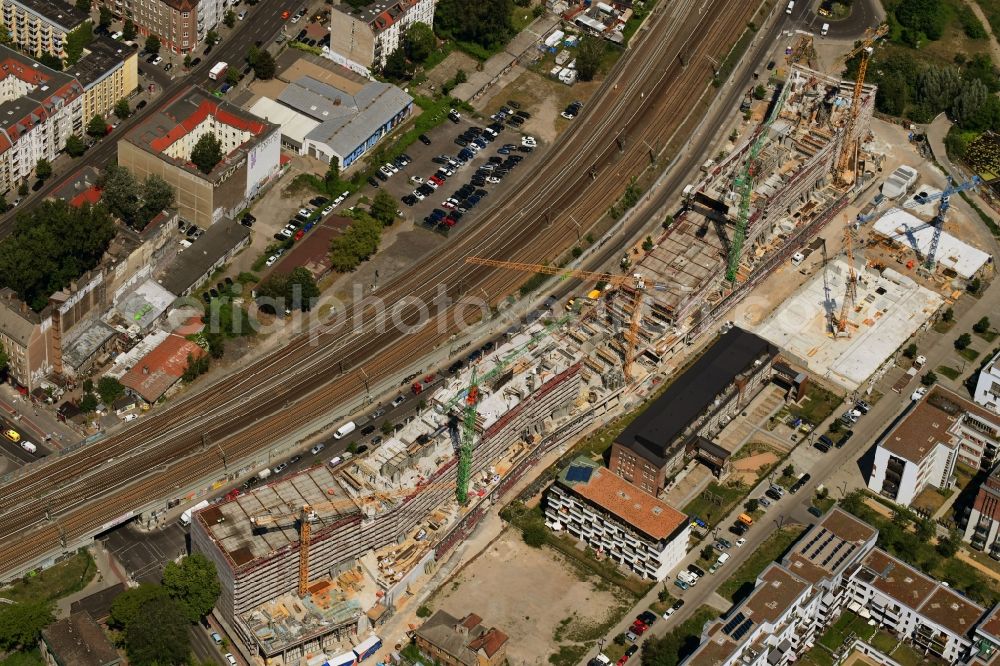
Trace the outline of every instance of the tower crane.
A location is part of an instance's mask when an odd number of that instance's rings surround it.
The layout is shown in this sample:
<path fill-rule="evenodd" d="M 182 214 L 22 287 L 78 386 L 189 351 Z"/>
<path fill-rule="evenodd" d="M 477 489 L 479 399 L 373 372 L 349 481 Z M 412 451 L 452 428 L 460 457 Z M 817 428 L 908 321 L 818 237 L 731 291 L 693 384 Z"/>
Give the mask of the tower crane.
<path fill-rule="evenodd" d="M 625 354 L 623 370 L 626 381 L 631 381 L 638 338 L 638 331 L 641 319 L 641 294 L 646 287 L 644 278 L 638 273 L 631 275 L 618 275 L 543 265 L 490 259 L 472 256 L 466 258 L 466 263 L 503 268 L 520 271 L 597 281 L 620 287 L 627 287 L 635 292 L 629 319 L 629 329 L 626 335 Z"/>
<path fill-rule="evenodd" d="M 873 43 L 889 32 L 888 24 L 883 24 L 874 29 L 869 28 L 861 44 L 844 56 L 843 60 L 848 60 L 860 52 L 861 58 L 855 82 L 845 133 L 836 165 L 835 180 L 841 186 L 849 184 L 847 177 L 851 154 L 854 150 L 854 142 L 852 138 L 860 111 L 861 95 L 869 59 L 874 50 Z"/>
<path fill-rule="evenodd" d="M 848 278 L 845 285 L 845 292 L 839 316 L 835 333 L 845 333 L 847 326 L 847 317 L 849 308 L 853 306 L 856 300 L 857 276 L 854 265 L 853 244 L 853 234 L 851 225 L 849 223 L 845 225 L 844 243 L 848 262 Z"/>
<path fill-rule="evenodd" d="M 911 208 L 934 201 L 939 200 L 938 210 L 929 225 L 933 227 L 933 233 L 930 245 L 925 260 L 925 267 L 929 270 L 934 270 L 935 260 L 946 215 L 950 207 L 950 196 L 971 189 L 975 189 L 981 182 L 981 178 L 975 174 L 971 179 L 957 185 L 951 183 L 941 192 L 918 198 L 914 196 L 914 200 L 903 205 L 903 208 Z"/>

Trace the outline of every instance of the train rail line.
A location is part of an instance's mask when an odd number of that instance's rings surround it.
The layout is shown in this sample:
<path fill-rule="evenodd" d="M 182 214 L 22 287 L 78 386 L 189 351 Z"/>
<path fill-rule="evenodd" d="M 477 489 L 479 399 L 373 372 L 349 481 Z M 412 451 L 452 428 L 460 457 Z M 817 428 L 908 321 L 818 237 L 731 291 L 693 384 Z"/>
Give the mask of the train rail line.
<path fill-rule="evenodd" d="M 116 517 L 148 505 L 151 498 L 173 498 L 193 480 L 224 469 L 220 451 L 232 462 L 253 455 L 287 434 L 289 424 L 308 423 L 362 393 L 365 377 L 372 382 L 395 376 L 450 335 L 459 323 L 440 329 L 435 320 L 406 335 L 390 326 L 381 332 L 376 316 L 361 317 L 361 327 L 352 327 L 350 317 L 317 335 L 300 335 L 282 349 L 144 419 L 121 434 L 45 463 L 0 487 L 0 577 L 9 577 L 82 535 L 94 534 Z M 599 218 L 620 195 L 630 177 L 649 164 L 649 147 L 679 127 L 689 104 L 700 96 L 711 74 L 705 54 L 719 60 L 739 36 L 758 7 L 738 0 L 682 0 L 653 17 L 642 40 L 625 54 L 604 88 L 557 144 L 531 170 L 519 175 L 520 194 L 485 213 L 479 222 L 432 257 L 400 275 L 379 292 L 389 307 L 411 297 L 430 304 L 442 283 L 452 298 L 481 290 L 498 298 L 516 289 L 525 276 L 464 263 L 464 257 L 473 254 L 523 261 L 545 261 L 563 255 L 575 237 L 574 230 Z M 402 308 L 404 321 L 415 321 L 417 308 Z M 442 304 L 430 310 L 454 313 L 456 307 Z M 689 66 L 683 68 L 677 54 L 684 52 Z M 349 310 L 352 315 L 367 306 L 360 303 Z"/>

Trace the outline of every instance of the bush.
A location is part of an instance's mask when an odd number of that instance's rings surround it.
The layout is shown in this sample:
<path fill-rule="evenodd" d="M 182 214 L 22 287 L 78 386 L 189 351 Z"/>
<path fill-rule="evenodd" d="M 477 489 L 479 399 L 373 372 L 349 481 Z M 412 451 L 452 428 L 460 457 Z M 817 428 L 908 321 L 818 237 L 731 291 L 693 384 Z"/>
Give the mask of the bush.
<path fill-rule="evenodd" d="M 962 333 L 954 342 L 954 346 L 956 350 L 961 351 L 969 347 L 971 343 L 971 335 L 967 333 Z"/>
<path fill-rule="evenodd" d="M 418 607 L 416 613 L 417 617 L 422 618 L 426 618 L 432 616 L 432 612 L 426 605 L 422 605 Z"/>
<path fill-rule="evenodd" d="M 981 334 L 988 332 L 990 329 L 990 321 L 988 317 L 984 316 L 978 321 L 973 325 L 974 332 Z"/>
<path fill-rule="evenodd" d="M 534 521 L 524 526 L 522 530 L 522 537 L 524 542 L 531 547 L 539 548 L 545 543 L 547 536 L 545 525 Z"/>
<path fill-rule="evenodd" d="M 921 384 L 925 386 L 930 386 L 937 382 L 937 375 L 933 371 L 929 371 L 921 377 Z"/>
<path fill-rule="evenodd" d="M 912 343 L 903 350 L 903 356 L 909 359 L 914 359 L 917 355 L 918 349 L 916 344 Z"/>

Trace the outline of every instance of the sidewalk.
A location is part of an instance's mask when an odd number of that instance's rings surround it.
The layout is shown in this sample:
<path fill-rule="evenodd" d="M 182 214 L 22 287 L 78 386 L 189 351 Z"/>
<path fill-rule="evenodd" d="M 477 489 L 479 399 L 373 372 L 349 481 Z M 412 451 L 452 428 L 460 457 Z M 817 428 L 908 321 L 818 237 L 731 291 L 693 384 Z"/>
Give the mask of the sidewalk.
<path fill-rule="evenodd" d="M 120 583 L 127 583 L 127 578 L 113 559 L 112 555 L 107 552 L 99 541 L 95 541 L 94 545 L 88 549 L 95 561 L 97 569 L 97 573 L 92 581 L 82 590 L 57 600 L 55 614 L 57 618 L 68 617 L 73 603 L 90 595 L 96 593 Z"/>

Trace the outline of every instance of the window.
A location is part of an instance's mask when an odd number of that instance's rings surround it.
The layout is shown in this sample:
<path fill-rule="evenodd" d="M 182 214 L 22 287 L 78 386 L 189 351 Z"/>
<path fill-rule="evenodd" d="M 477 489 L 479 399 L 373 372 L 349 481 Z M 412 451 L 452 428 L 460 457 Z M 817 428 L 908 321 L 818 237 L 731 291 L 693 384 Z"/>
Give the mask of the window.
<path fill-rule="evenodd" d="M 183 18 L 188 18 L 190 13 L 188 12 L 183 12 L 182 15 Z"/>

